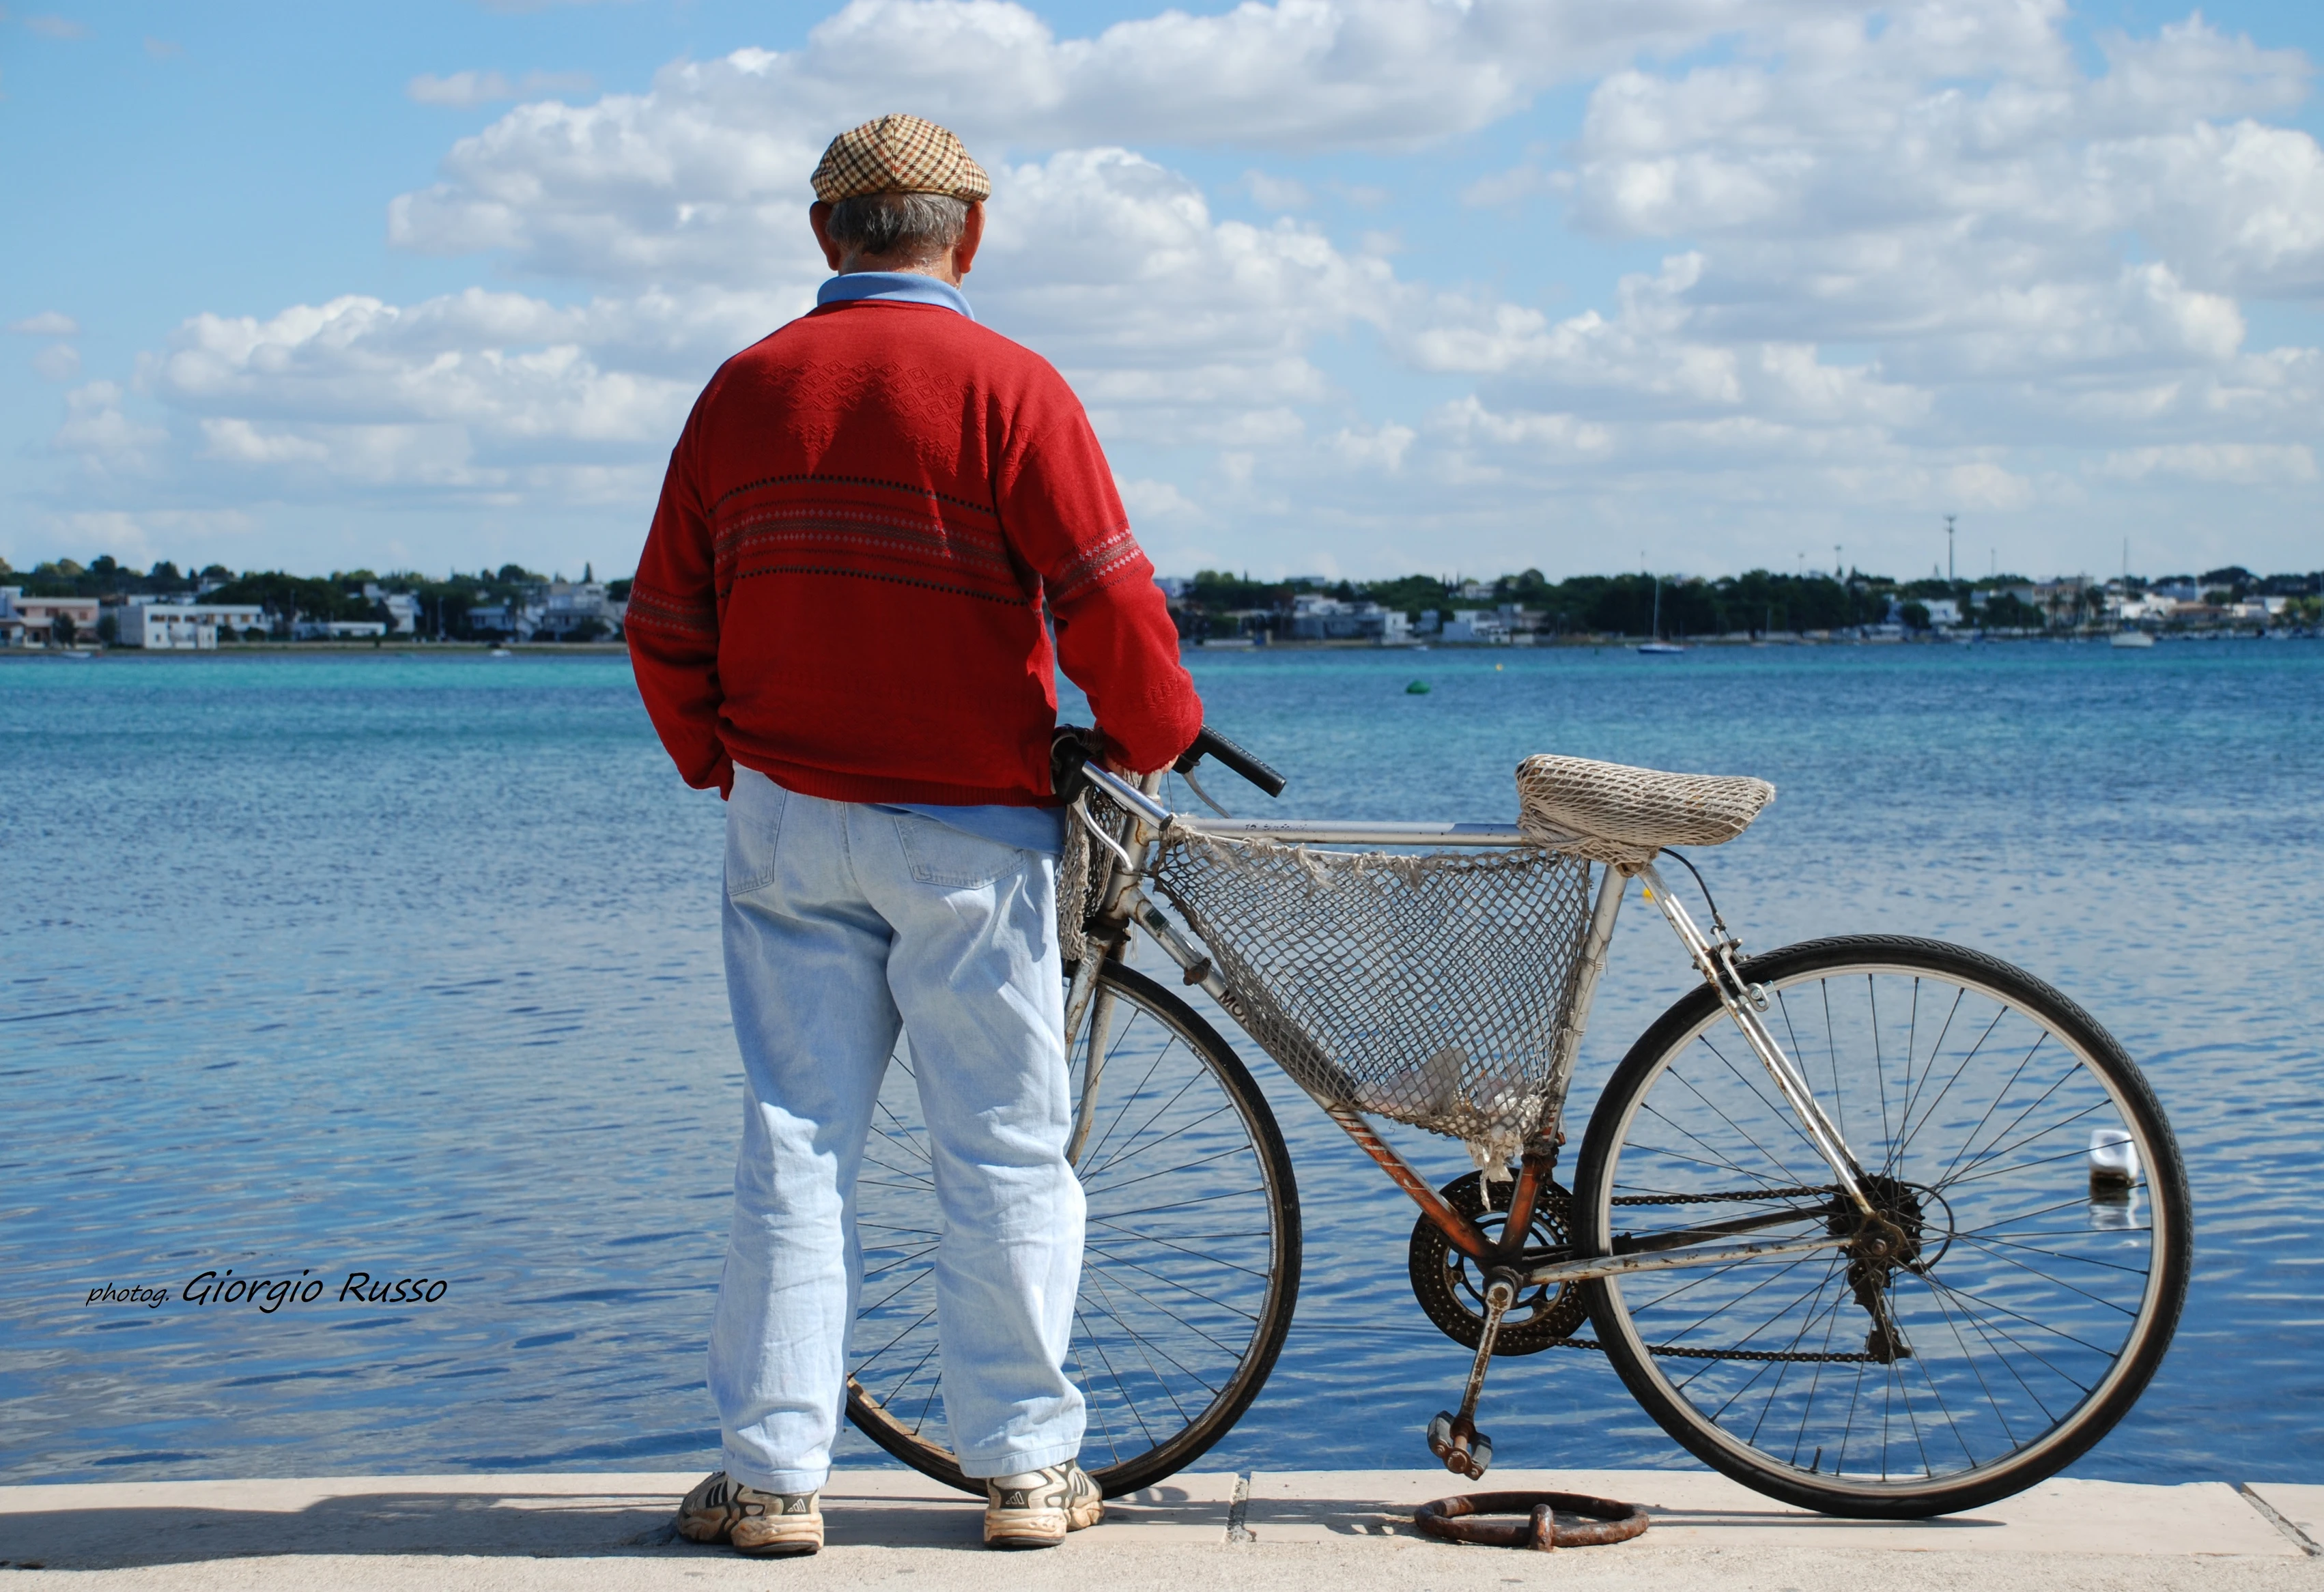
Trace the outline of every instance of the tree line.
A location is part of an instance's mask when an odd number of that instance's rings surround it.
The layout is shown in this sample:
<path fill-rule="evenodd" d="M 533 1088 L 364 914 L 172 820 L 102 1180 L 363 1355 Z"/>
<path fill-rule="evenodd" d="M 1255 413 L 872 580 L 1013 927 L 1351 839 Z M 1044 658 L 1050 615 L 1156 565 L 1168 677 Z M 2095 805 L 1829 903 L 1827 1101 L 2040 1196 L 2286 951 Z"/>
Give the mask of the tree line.
<path fill-rule="evenodd" d="M 1929 628 L 1933 602 L 1948 602 L 1987 628 L 2035 630 L 2090 621 L 2104 612 L 2105 587 L 2095 582 L 2057 592 L 2052 606 L 2019 594 L 2036 584 L 2024 576 L 2003 573 L 1970 580 L 1931 578 L 1903 581 L 1870 572 L 1778 574 L 1762 568 L 1717 578 L 1656 576 L 1649 573 L 1582 575 L 1554 581 L 1531 568 L 1484 583 L 1419 575 L 1372 581 L 1262 580 L 1216 569 L 1198 571 L 1176 601 L 1183 632 L 1221 635 L 1251 628 L 1276 629 L 1303 593 L 1377 603 L 1422 624 L 1427 615 L 1511 606 L 1526 610 L 1535 627 L 1548 634 L 1647 635 L 1683 636 L 1839 630 L 1899 620 L 1910 628 Z M 2130 579 L 2134 593 L 2153 584 L 2188 584 L 2236 601 L 2254 594 L 2310 595 L 2324 591 L 2324 574 L 2256 575 L 2239 566 L 2193 575 Z"/>
<path fill-rule="evenodd" d="M 470 574 L 454 571 L 442 579 L 412 571 L 339 570 L 324 576 L 298 575 L 281 570 L 236 572 L 217 564 L 181 572 L 174 561 L 159 560 L 143 573 L 103 555 L 85 566 L 69 558 L 43 562 L 29 572 L 15 572 L 0 559 L 0 582 L 22 586 L 29 596 L 192 598 L 207 603 L 259 605 L 284 630 L 303 621 L 387 621 L 386 594 L 405 593 L 418 599 L 420 635 L 459 640 L 470 637 L 468 616 L 475 609 L 530 602 L 548 589 L 552 577 L 514 563 Z M 630 581 L 607 582 L 608 595 L 616 602 L 627 598 Z"/>

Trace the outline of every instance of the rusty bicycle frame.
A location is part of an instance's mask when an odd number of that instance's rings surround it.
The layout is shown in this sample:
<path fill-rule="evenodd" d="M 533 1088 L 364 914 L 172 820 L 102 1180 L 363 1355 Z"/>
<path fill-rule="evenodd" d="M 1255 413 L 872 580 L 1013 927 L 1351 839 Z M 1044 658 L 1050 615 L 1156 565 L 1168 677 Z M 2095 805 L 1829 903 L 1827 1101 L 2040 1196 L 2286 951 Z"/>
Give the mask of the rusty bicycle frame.
<path fill-rule="evenodd" d="M 1459 1413 L 1438 1417 L 1429 1442 L 1449 1469 L 1475 1478 L 1490 1463 L 1491 1447 L 1472 1422 L 1503 1315 L 1525 1289 L 1618 1275 L 1880 1244 L 1889 1226 L 1867 1196 L 1865 1171 L 1814 1096 L 1807 1079 L 1761 1019 L 1768 997 L 1737 971 L 1735 937 L 1705 935 L 1649 863 L 1600 868 L 1572 1000 L 1554 1042 L 1549 1092 L 1542 1118 L 1526 1141 L 1499 1241 L 1447 1202 L 1356 1109 L 1322 1095 L 1288 1073 L 1418 1207 L 1452 1246 L 1478 1265 L 1484 1284 L 1485 1322 Z M 1633 875 L 1678 938 L 1832 1173 L 1834 1193 L 1858 1213 L 1854 1229 L 1754 1242 L 1749 1232 L 1798 1221 L 1796 1210 L 1714 1222 L 1657 1236 L 1625 1254 L 1548 1259 L 1526 1254 L 1525 1240 L 1563 1136 L 1563 1108 L 1596 986 L 1604 970 L 1618 912 Z M 1530 843 L 1516 825 L 1208 818 L 1176 813 L 1159 804 L 1160 773 L 1132 783 L 1092 761 L 1085 774 L 1131 818 L 1130 834 L 1119 843 L 1076 802 L 1075 814 L 1100 844 L 1093 865 L 1111 864 L 1084 954 L 1068 988 L 1065 1017 L 1069 1054 L 1088 1025 L 1088 1063 L 1067 1160 L 1078 1160 L 1097 1109 L 1111 1000 L 1097 982 L 1101 964 L 1122 955 L 1134 924 L 1242 1026 L 1242 1005 L 1213 963 L 1139 887 L 1162 844 L 1172 835 L 1379 847 L 1512 847 Z"/>

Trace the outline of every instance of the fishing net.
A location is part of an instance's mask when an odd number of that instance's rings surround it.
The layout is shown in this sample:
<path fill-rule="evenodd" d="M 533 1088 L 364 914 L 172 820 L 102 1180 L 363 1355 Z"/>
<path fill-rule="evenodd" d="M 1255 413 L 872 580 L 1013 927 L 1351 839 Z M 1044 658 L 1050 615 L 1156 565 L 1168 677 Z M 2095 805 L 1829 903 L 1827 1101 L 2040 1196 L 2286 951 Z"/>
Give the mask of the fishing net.
<path fill-rule="evenodd" d="M 1675 774 L 1577 759 L 1536 755 L 1518 767 L 1519 829 L 1532 844 L 1499 851 L 1343 852 L 1253 837 L 1227 838 L 1173 828 L 1161 845 L 1152 881 L 1202 939 L 1231 993 L 1239 1022 L 1298 1081 L 1323 1099 L 1461 1138 L 1489 1172 L 1514 1159 L 1553 1107 L 1560 1036 L 1571 1026 L 1590 909 L 1591 861 L 1628 868 L 1648 861 L 1662 846 L 1717 844 L 1738 834 L 1775 796 L 1774 787 L 1756 778 Z M 1076 819 L 1059 870 L 1058 928 L 1066 961 L 1077 959 L 1113 860 Z M 1128 837 L 1128 814 L 1093 790 L 1087 808 L 1110 835 Z"/>
<path fill-rule="evenodd" d="M 1062 961 L 1069 965 L 1078 961 L 1087 947 L 1087 925 L 1103 905 L 1103 896 L 1119 863 L 1102 842 L 1094 841 L 1080 815 L 1069 814 L 1065 838 L 1057 870 L 1056 916 Z M 1125 848 L 1133 830 L 1129 814 L 1099 788 L 1091 787 L 1079 798 L 1090 818 Z"/>
<path fill-rule="evenodd" d="M 1558 1035 L 1570 1016 L 1589 913 L 1590 867 L 1582 859 L 1541 850 L 1410 855 L 1331 851 L 1257 839 L 1222 839 L 1177 832 L 1163 848 L 1155 883 L 1201 937 L 1235 998 L 1243 1026 L 1296 1080 L 1323 1099 L 1466 1140 L 1480 1164 L 1497 1169 L 1517 1156 L 1549 1107 Z"/>

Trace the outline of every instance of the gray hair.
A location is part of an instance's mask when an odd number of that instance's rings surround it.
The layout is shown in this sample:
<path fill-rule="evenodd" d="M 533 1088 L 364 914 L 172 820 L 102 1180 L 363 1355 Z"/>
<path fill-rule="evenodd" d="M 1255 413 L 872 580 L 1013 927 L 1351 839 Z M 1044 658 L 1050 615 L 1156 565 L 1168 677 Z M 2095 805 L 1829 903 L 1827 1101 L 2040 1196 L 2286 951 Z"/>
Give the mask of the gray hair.
<path fill-rule="evenodd" d="M 957 243 L 964 234 L 970 202 L 951 195 L 916 192 L 862 195 L 834 203 L 825 225 L 830 238 L 848 253 L 878 259 L 899 258 L 915 264 L 936 258 Z"/>

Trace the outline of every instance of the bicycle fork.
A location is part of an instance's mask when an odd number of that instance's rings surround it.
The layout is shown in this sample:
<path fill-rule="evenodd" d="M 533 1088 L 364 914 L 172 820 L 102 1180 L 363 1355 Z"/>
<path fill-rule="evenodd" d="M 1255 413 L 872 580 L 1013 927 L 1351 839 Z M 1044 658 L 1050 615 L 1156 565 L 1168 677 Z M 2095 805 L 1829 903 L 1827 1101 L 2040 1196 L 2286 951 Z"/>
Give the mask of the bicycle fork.
<path fill-rule="evenodd" d="M 1891 1267 L 1910 1258 L 1917 1247 L 1913 1239 L 1871 1203 L 1866 1173 L 1816 1098 L 1803 1073 L 1782 1048 L 1761 1017 L 1771 1003 L 1764 988 L 1743 978 L 1734 960 L 1740 943 L 1724 931 L 1716 942 L 1705 935 L 1669 890 L 1651 863 L 1637 867 L 1646 898 L 1659 909 L 1801 1123 L 1812 1146 L 1832 1173 L 1843 1196 L 1857 1209 L 1857 1229 L 1845 1247 L 1850 1259 L 1847 1276 L 1853 1296 L 1873 1321 L 1867 1349 L 1884 1364 L 1912 1354 L 1886 1300 Z"/>

